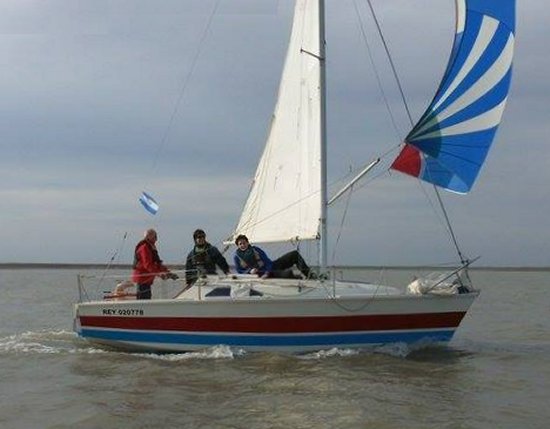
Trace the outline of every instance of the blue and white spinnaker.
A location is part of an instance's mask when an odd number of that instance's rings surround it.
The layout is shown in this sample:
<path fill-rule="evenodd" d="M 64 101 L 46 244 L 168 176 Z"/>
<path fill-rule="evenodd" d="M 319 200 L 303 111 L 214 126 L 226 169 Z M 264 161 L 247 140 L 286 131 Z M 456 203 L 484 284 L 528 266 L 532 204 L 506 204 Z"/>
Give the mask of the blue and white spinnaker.
<path fill-rule="evenodd" d="M 405 146 L 393 163 L 391 168 L 419 178 L 440 187 L 459 193 L 467 193 L 473 185 L 487 154 L 501 120 L 511 81 L 515 23 L 515 0 L 456 0 L 457 14 L 457 26 L 454 44 L 447 70 L 434 99 L 419 121 L 405 139 Z"/>

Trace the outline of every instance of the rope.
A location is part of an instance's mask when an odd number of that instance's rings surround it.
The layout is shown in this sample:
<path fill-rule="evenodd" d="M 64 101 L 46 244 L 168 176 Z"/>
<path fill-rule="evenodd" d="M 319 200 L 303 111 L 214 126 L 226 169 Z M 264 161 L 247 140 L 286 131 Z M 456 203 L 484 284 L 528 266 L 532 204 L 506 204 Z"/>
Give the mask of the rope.
<path fill-rule="evenodd" d="M 371 0 L 366 0 L 371 11 L 372 16 L 375 23 L 382 42 L 395 79 L 409 120 L 412 128 L 414 124 L 412 117 L 404 92 L 403 88 L 394 63 L 387 43 L 382 33 L 381 27 L 378 20 L 372 4 Z M 433 187 L 447 226 L 448 231 L 460 259 L 463 264 L 467 261 L 464 257 L 461 251 L 445 207 L 439 191 L 434 183 Z"/>
<path fill-rule="evenodd" d="M 414 124 L 402 86 L 395 66 L 387 44 L 382 32 L 381 27 L 377 18 L 376 14 L 372 5 L 371 0 L 367 0 L 368 5 L 371 11 L 372 16 L 386 53 L 395 79 L 407 114 L 412 127 Z"/>
<path fill-rule="evenodd" d="M 390 117 L 391 122 L 395 132 L 398 138 L 398 140 L 402 140 L 397 124 L 388 100 L 385 93 L 380 76 L 373 57 L 371 48 L 367 38 L 366 33 L 363 22 L 357 4 L 357 0 L 354 0 L 354 5 L 355 11 L 359 21 L 359 25 L 365 46 L 367 47 L 367 51 L 370 63 L 375 75 L 376 80 L 383 100 L 387 111 Z"/>
<path fill-rule="evenodd" d="M 448 229 L 450 235 L 454 245 L 462 264 L 466 264 L 467 260 L 463 255 L 459 247 L 454 231 L 452 227 L 446 210 L 440 195 L 440 192 L 434 184 L 434 189 L 437 197 L 445 219 Z"/>
<path fill-rule="evenodd" d="M 332 261 L 332 266 L 335 266 L 335 261 L 337 249 L 342 233 L 349 206 L 350 203 L 353 190 L 353 184 L 349 190 L 348 197 L 346 201 L 346 205 L 342 217 L 339 229 L 335 243 L 333 248 Z"/>
<path fill-rule="evenodd" d="M 111 267 L 114 262 L 115 258 L 121 254 L 119 253 L 121 253 L 125 243 L 128 236 L 128 232 L 125 232 L 123 236 L 120 244 L 111 257 L 104 270 L 97 285 L 98 289 L 102 284 L 106 276 L 107 271 L 110 270 Z"/>
<path fill-rule="evenodd" d="M 333 293 L 332 294 L 329 288 L 330 287 L 328 283 L 321 283 L 321 285 L 325 291 L 328 299 L 335 305 L 345 311 L 350 313 L 354 313 L 360 311 L 361 311 L 371 304 L 372 302 L 378 295 L 379 290 L 381 286 L 380 284 L 376 285 L 376 289 L 373 294 L 370 298 L 366 298 L 367 301 L 356 308 L 351 308 L 346 306 L 339 302 L 339 298 L 336 297 L 334 292 L 336 287 L 336 281 L 334 276 L 331 283 Z"/>
<path fill-rule="evenodd" d="M 210 14 L 206 25 L 203 32 L 196 52 L 192 60 L 191 66 L 185 78 L 173 111 L 166 128 L 160 144 L 153 161 L 152 169 L 155 170 L 157 166 L 160 155 L 164 147 L 180 106 L 188 85 L 192 76 L 201 53 L 212 23 L 214 17 L 220 4 L 220 0 L 217 0 Z"/>

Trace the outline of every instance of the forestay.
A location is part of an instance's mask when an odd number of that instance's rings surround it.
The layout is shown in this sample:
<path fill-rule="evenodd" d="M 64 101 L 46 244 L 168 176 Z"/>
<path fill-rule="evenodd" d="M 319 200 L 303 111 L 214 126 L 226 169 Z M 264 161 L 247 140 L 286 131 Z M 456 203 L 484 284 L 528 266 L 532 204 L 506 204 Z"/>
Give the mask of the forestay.
<path fill-rule="evenodd" d="M 318 1 L 298 0 L 295 7 L 293 26 L 276 105 L 266 145 L 255 175 L 251 190 L 234 235 L 245 234 L 254 242 L 279 242 L 293 240 L 313 239 L 317 237 L 321 205 L 320 129 L 321 125 L 320 83 L 319 8 Z"/>
<path fill-rule="evenodd" d="M 471 189 L 487 154 L 502 116 L 510 85 L 514 42 L 515 12 L 515 0 L 457 0 L 457 26 L 454 44 L 447 70 L 434 99 L 418 123 L 405 139 L 405 147 L 393 163 L 392 168 L 454 192 L 465 193 Z"/>

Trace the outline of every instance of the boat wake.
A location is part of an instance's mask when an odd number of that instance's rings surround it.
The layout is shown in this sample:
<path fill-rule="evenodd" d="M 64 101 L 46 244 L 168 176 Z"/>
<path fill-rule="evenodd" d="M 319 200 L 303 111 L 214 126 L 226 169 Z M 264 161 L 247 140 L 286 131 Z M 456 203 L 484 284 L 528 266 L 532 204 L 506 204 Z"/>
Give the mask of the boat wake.
<path fill-rule="evenodd" d="M 190 360 L 213 359 L 233 359 L 237 357 L 245 355 L 246 351 L 232 349 L 228 346 L 221 345 L 217 346 L 211 347 L 202 351 L 179 353 L 167 353 L 163 354 L 157 353 L 132 353 L 132 356 L 137 356 L 152 359 L 173 362 Z"/>
<path fill-rule="evenodd" d="M 301 359 L 308 360 L 324 359 L 326 358 L 337 357 L 343 357 L 355 355 L 359 354 L 361 352 L 358 350 L 350 349 L 346 349 L 332 348 L 332 349 L 313 352 L 297 356 Z"/>
<path fill-rule="evenodd" d="M 79 342 L 75 333 L 69 331 L 61 330 L 54 331 L 48 330 L 42 331 L 29 331 L 0 338 L 0 354 L 60 354 L 83 353 L 91 354 L 100 353 L 106 353 L 106 351 L 98 348 L 91 347 L 88 345 L 83 345 Z"/>
<path fill-rule="evenodd" d="M 29 331 L 0 338 L 0 355 L 27 354 L 92 354 L 121 355 L 172 362 L 194 360 L 229 360 L 251 355 L 244 350 L 232 348 L 224 345 L 213 346 L 200 351 L 179 353 L 162 353 L 128 352 L 94 346 L 88 342 L 81 339 L 73 332 L 64 330 L 45 330 L 41 331 Z M 335 357 L 344 357 L 355 356 L 359 354 L 381 354 L 399 358 L 405 358 L 421 354 L 423 349 L 435 347 L 427 344 L 416 344 L 394 343 L 362 349 L 335 348 L 295 355 L 296 358 L 303 360 L 316 360 L 329 359 Z"/>
<path fill-rule="evenodd" d="M 395 344 L 390 344 L 379 346 L 374 346 L 370 348 L 358 349 L 345 349 L 335 348 L 328 350 L 323 350 L 302 355 L 299 356 L 300 359 L 308 360 L 312 360 L 336 357 L 344 357 L 353 356 L 361 354 L 380 354 L 389 355 L 395 357 L 406 358 L 409 354 L 415 350 L 415 347 L 404 343 L 397 343 Z"/>
<path fill-rule="evenodd" d="M 360 355 L 385 355 L 404 359 L 418 356 L 422 356 L 425 352 L 429 354 L 436 350 L 443 355 L 450 350 L 447 345 L 427 342 L 420 342 L 411 344 L 403 343 L 393 343 L 359 349 L 342 349 L 336 348 L 298 355 L 300 359 L 308 360 L 323 359 L 335 357 L 344 357 Z"/>
<path fill-rule="evenodd" d="M 62 330 L 45 330 L 43 331 L 29 331 L 0 338 L 0 355 L 21 354 L 95 354 L 121 355 L 167 361 L 173 361 L 205 359 L 231 359 L 247 354 L 243 350 L 232 349 L 227 346 L 219 345 L 197 352 L 175 353 L 133 353 L 96 347 L 81 339 L 74 332 Z"/>

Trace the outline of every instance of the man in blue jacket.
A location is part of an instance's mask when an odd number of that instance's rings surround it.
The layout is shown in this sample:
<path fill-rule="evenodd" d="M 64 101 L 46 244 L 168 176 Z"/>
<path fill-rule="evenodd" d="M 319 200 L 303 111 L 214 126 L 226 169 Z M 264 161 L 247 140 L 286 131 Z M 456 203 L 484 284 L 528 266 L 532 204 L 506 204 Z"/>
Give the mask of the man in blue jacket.
<path fill-rule="evenodd" d="M 264 278 L 270 277 L 275 278 L 295 278 L 291 269 L 295 265 L 306 278 L 315 278 L 314 274 L 310 269 L 298 251 L 294 250 L 285 254 L 274 261 L 272 261 L 262 249 L 256 246 L 250 245 L 248 238 L 244 235 L 239 235 L 235 241 L 237 248 L 234 257 L 235 266 L 238 273 L 255 274 Z"/>

